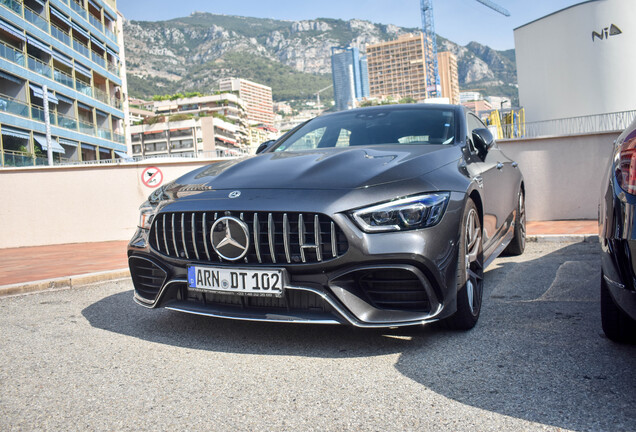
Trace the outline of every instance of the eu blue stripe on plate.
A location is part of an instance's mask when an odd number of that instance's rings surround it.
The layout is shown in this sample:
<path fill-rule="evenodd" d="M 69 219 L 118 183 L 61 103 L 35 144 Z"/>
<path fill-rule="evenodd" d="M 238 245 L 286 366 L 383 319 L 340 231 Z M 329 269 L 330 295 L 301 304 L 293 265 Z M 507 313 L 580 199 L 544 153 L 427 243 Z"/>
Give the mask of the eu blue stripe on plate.
<path fill-rule="evenodd" d="M 195 287 L 196 285 L 196 278 L 195 267 L 188 267 L 188 277 L 189 287 Z"/>

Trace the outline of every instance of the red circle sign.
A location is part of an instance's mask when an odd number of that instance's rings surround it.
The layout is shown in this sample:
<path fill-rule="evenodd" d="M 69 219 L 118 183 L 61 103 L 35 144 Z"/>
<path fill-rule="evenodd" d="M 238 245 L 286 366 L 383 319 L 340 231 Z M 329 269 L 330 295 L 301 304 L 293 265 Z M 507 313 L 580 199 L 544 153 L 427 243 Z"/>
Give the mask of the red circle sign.
<path fill-rule="evenodd" d="M 163 180 L 163 175 L 161 171 L 156 167 L 148 167 L 142 172 L 141 179 L 143 184 L 148 187 L 153 188 L 160 186 Z"/>

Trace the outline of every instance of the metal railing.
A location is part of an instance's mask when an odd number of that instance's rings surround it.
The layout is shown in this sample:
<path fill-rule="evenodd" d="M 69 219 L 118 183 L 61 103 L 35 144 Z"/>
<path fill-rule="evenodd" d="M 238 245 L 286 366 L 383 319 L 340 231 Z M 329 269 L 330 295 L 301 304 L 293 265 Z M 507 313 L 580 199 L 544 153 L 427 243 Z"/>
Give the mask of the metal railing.
<path fill-rule="evenodd" d="M 48 21 L 42 16 L 38 13 L 28 7 L 28 6 L 24 5 L 24 18 L 28 21 L 47 33 L 49 32 L 49 28 Z"/>
<path fill-rule="evenodd" d="M 12 62 L 24 67 L 25 63 L 25 54 L 21 51 L 6 44 L 0 41 L 0 57 L 4 58 Z"/>
<path fill-rule="evenodd" d="M 77 119 L 61 114 L 57 114 L 57 122 L 58 126 L 68 129 L 77 131 L 78 127 L 78 123 Z"/>
<path fill-rule="evenodd" d="M 45 122 L 45 114 L 43 108 L 40 107 L 36 105 L 31 105 L 31 118 L 38 121 Z M 55 126 L 56 125 L 56 117 L 54 112 L 50 111 L 49 112 L 49 116 L 50 124 Z"/>
<path fill-rule="evenodd" d="M 516 124 L 502 124 L 503 135 L 504 139 L 511 139 L 532 138 L 550 136 L 561 136 L 619 131 L 624 129 L 632 123 L 636 117 L 636 110 L 626 111 L 568 118 L 558 119 L 546 121 L 532 122 Z"/>
<path fill-rule="evenodd" d="M 108 67 L 108 71 L 118 76 L 120 75 L 120 69 L 119 65 L 109 61 L 110 62 L 107 62 Z"/>
<path fill-rule="evenodd" d="M 78 3 L 74 0 L 71 0 L 70 3 L 71 8 L 77 13 L 85 19 L 87 18 L 87 12 L 83 7 L 82 5 Z"/>
<path fill-rule="evenodd" d="M 113 141 L 123 144 L 125 144 L 126 140 L 126 139 L 125 135 L 114 132 L 113 135 Z"/>
<path fill-rule="evenodd" d="M 19 167 L 30 166 L 34 165 L 33 155 L 28 153 L 16 151 L 8 150 L 5 149 L 3 152 L 4 156 L 4 167 Z"/>
<path fill-rule="evenodd" d="M 19 15 L 22 16 L 22 4 L 19 2 L 15 0 L 0 0 L 0 5 L 2 5 Z"/>
<path fill-rule="evenodd" d="M 50 31 L 52 36 L 66 45 L 71 46 L 71 39 L 70 34 L 53 23 L 51 22 L 51 26 Z"/>
<path fill-rule="evenodd" d="M 6 112 L 12 114 L 28 118 L 30 117 L 29 109 L 29 105 L 25 102 L 17 100 L 11 97 L 6 95 L 0 94 L 0 111 Z"/>
<path fill-rule="evenodd" d="M 106 62 L 104 58 L 100 55 L 94 51 L 91 51 L 91 57 L 94 62 L 98 64 L 104 68 L 106 68 Z"/>
<path fill-rule="evenodd" d="M 97 137 L 102 138 L 107 140 L 111 140 L 112 138 L 112 134 L 110 130 L 109 129 L 101 128 L 98 127 L 97 130 Z"/>
<path fill-rule="evenodd" d="M 117 37 L 113 31 L 107 26 L 104 26 L 104 32 L 107 37 L 112 40 L 112 41 L 117 42 Z"/>
<path fill-rule="evenodd" d="M 74 50 L 78 52 L 87 58 L 90 58 L 90 51 L 88 47 L 83 43 L 77 39 L 73 39 L 73 46 Z M 75 3 L 72 0 L 71 3 Z"/>
<path fill-rule="evenodd" d="M 116 107 L 114 108 L 122 109 L 122 102 L 114 96 L 111 96 L 111 98 L 110 105 Z"/>
<path fill-rule="evenodd" d="M 92 91 L 93 89 L 91 85 L 86 83 L 81 80 L 77 79 L 75 80 L 76 86 L 76 90 L 81 93 L 87 96 L 92 97 L 93 97 L 93 93 Z"/>
<path fill-rule="evenodd" d="M 109 104 L 109 97 L 106 91 L 100 89 L 96 87 L 93 87 L 93 92 L 94 98 L 106 104 Z"/>
<path fill-rule="evenodd" d="M 53 78 L 52 69 L 50 65 L 35 57 L 28 54 L 28 68 L 32 71 L 49 78 Z"/>
<path fill-rule="evenodd" d="M 95 136 L 95 128 L 93 124 L 84 122 L 80 120 L 79 122 L 78 120 L 79 126 L 79 132 L 89 135 Z"/>
<path fill-rule="evenodd" d="M 88 15 L 90 23 L 102 32 L 104 31 L 104 28 L 102 22 L 96 17 L 89 13 Z"/>
<path fill-rule="evenodd" d="M 54 80 L 57 82 L 74 89 L 74 81 L 73 77 L 69 74 L 59 69 L 55 68 L 54 67 L 53 74 Z"/>

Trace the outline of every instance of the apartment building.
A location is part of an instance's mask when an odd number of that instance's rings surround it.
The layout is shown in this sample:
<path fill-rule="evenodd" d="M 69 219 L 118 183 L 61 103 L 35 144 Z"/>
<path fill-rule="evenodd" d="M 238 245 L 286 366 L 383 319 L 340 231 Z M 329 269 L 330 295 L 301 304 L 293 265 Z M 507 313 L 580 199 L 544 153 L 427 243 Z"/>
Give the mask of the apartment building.
<path fill-rule="evenodd" d="M 50 144 L 55 163 L 109 160 L 126 157 L 125 122 L 125 105 L 126 86 L 123 44 L 122 18 L 117 9 L 116 0 L 1 0 L 0 5 L 0 151 L 2 166 L 48 165 L 47 152 Z"/>
<path fill-rule="evenodd" d="M 145 156 L 220 157 L 244 154 L 251 152 L 251 136 L 245 103 L 234 93 L 222 93 L 220 94 L 153 102 L 153 117 L 159 117 L 160 121 L 135 124 L 130 127 L 132 152 L 132 156 Z"/>
<path fill-rule="evenodd" d="M 262 124 L 268 126 L 272 126 L 274 118 L 272 91 L 271 87 L 256 83 L 248 80 L 236 78 L 226 78 L 219 81 L 219 88 L 220 92 L 238 92 L 238 95 L 245 103 L 248 121 L 253 125 Z"/>
<path fill-rule="evenodd" d="M 364 98 L 369 97 L 369 85 L 367 57 L 360 55 L 358 48 L 349 46 L 347 47 L 331 47 L 331 58 L 332 76 L 336 109 L 341 110 L 354 108 L 357 102 Z"/>
<path fill-rule="evenodd" d="M 390 96 L 397 99 L 409 97 L 421 102 L 427 98 L 427 86 L 425 69 L 424 46 L 423 33 L 400 35 L 398 39 L 375 44 L 367 45 L 366 50 L 367 55 L 370 96 L 378 98 Z M 447 97 L 453 103 L 459 103 L 459 88 L 456 58 L 450 53 L 438 53 L 438 66 L 442 91 L 442 97 Z"/>

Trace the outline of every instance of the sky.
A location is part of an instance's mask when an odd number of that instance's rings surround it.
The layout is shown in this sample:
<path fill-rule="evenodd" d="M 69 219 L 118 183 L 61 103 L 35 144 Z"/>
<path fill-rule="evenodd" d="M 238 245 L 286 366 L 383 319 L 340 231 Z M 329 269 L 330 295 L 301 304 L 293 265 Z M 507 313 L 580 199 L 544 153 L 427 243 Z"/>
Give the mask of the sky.
<path fill-rule="evenodd" d="M 318 18 L 361 19 L 377 23 L 397 25 L 403 27 L 421 27 L 419 0 L 252 0 L 180 0 L 117 0 L 118 8 L 128 20 L 155 21 L 166 20 L 189 15 L 196 10 L 209 13 L 287 20 L 305 20 Z M 510 18 L 502 15 L 474 0 L 434 0 L 435 33 L 462 45 L 475 41 L 498 50 L 513 49 L 514 45 L 513 29 L 566 7 L 582 2 L 584 0 L 493 0 L 499 5 L 511 12 Z"/>

